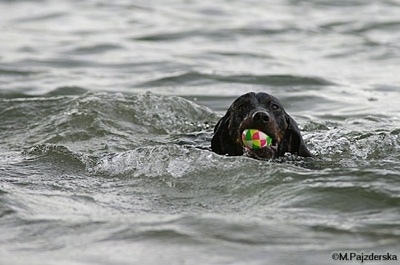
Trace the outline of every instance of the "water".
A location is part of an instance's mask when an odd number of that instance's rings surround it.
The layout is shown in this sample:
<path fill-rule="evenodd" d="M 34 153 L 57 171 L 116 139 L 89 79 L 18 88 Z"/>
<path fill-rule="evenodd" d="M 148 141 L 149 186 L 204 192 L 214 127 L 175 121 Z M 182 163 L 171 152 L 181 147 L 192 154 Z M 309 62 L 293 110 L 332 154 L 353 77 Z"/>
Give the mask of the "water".
<path fill-rule="evenodd" d="M 400 1 L 288 1 L 102 1 L 98 0 L 74 1 L 4 1 L 0 2 L 0 48 L 0 264 L 341 264 L 331 258 L 334 252 L 396 254 L 400 259 L 400 139 L 400 78 L 398 74 L 400 67 Z M 223 157 L 209 151 L 213 126 L 236 97 L 248 91 L 265 91 L 277 97 L 302 128 L 305 141 L 316 158 L 306 159 L 290 156 L 278 160 L 263 162 L 244 157 Z M 374 261 L 367 264 L 395 264 L 399 261 Z"/>

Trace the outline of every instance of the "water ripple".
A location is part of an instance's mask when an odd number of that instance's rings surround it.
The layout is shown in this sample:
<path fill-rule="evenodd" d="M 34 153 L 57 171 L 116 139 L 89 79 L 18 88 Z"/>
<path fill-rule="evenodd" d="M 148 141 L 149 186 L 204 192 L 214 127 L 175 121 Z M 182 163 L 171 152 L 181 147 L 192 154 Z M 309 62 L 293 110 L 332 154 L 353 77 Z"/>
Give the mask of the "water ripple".
<path fill-rule="evenodd" d="M 173 86 L 182 85 L 203 85 L 209 83 L 219 82 L 234 83 L 238 83 L 258 85 L 281 86 L 325 86 L 334 85 L 334 83 L 317 77 L 307 77 L 287 75 L 232 75 L 228 76 L 215 74 L 208 74 L 197 72 L 186 72 L 178 75 L 161 78 L 140 84 L 141 87 Z"/>

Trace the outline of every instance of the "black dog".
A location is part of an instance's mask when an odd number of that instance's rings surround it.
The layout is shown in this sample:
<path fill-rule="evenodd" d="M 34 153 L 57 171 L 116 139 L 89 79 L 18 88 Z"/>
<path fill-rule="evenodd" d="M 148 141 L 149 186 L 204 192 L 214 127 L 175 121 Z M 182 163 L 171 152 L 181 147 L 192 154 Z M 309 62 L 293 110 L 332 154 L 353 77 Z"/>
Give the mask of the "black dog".
<path fill-rule="evenodd" d="M 224 117 L 219 120 L 214 130 L 214 135 L 211 142 L 211 149 L 216 153 L 223 155 L 239 156 L 245 153 L 254 158 L 261 159 L 269 159 L 282 156 L 287 152 L 304 157 L 308 157 L 312 156 L 304 142 L 296 122 L 288 115 L 279 101 L 274 97 L 266 93 L 255 93 L 251 92 L 241 96 L 234 101 L 227 111 Z M 272 138 L 272 145 L 259 149 L 249 149 L 244 146 L 241 136 L 244 129 L 256 129 L 260 130 Z"/>

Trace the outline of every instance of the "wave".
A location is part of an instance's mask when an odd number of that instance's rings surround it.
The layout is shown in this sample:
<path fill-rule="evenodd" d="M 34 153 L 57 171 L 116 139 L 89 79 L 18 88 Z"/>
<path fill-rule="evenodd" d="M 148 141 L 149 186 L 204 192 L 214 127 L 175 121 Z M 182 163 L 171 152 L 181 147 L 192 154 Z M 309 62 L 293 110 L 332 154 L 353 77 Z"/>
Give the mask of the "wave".
<path fill-rule="evenodd" d="M 283 86 L 325 86 L 336 85 L 332 82 L 318 77 L 311 77 L 287 75 L 228 75 L 208 74 L 197 72 L 186 72 L 173 76 L 169 76 L 146 82 L 138 85 L 140 87 L 157 87 L 162 86 L 203 85 L 209 83 L 221 82 L 228 83 L 238 83 L 258 85 Z"/>
<path fill-rule="evenodd" d="M 396 166 L 399 157 L 400 146 L 399 135 L 399 129 L 396 127 L 397 123 L 386 118 L 368 116 L 370 117 L 362 118 L 347 119 L 342 125 L 326 122 L 309 122 L 304 126 L 305 130 L 311 131 L 311 133 L 305 133 L 308 144 L 320 161 L 323 167 L 343 167 L 357 167 L 372 166 L 382 169 L 387 168 L 388 163 Z M 379 124 L 385 124 L 384 129 Z M 345 126 L 346 130 L 342 127 Z"/>
<path fill-rule="evenodd" d="M 2 127 L 2 135 L 13 147 L 40 144 L 59 144 L 69 146 L 76 150 L 96 153 L 98 152 L 127 150 L 144 145 L 154 145 L 176 141 L 176 134 L 189 134 L 204 130 L 209 130 L 211 125 L 215 123 L 218 116 L 209 109 L 182 98 L 160 96 L 149 93 L 137 95 L 125 95 L 118 93 L 91 93 L 79 88 L 62 87 L 41 97 L 7 98 L 1 100 L 0 112 L 3 118 Z"/>
<path fill-rule="evenodd" d="M 26 76 L 38 74 L 41 72 L 31 71 L 7 68 L 0 68 L 0 77 L 1 75 L 8 76 Z"/>
<path fill-rule="evenodd" d="M 299 29 L 294 27 L 276 28 L 277 29 L 269 28 L 263 28 L 250 27 L 246 28 L 223 28 L 216 30 L 211 30 L 205 31 L 204 29 L 198 30 L 183 31 L 155 33 L 149 34 L 142 36 L 136 36 L 131 39 L 138 41 L 157 42 L 160 41 L 179 41 L 183 39 L 200 38 L 209 38 L 214 41 L 219 40 L 224 40 L 237 38 L 239 36 L 247 37 L 265 35 L 274 35 L 287 33 L 294 32 Z"/>

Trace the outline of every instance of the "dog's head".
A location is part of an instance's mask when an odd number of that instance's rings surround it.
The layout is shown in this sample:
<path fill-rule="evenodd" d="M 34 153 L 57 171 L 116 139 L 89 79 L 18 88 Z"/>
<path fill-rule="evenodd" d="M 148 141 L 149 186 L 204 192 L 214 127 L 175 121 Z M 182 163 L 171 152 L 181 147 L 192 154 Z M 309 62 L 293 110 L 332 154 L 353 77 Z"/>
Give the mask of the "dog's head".
<path fill-rule="evenodd" d="M 246 152 L 249 156 L 260 159 L 267 159 L 282 156 L 287 152 L 301 156 L 306 157 L 312 156 L 305 145 L 296 122 L 287 114 L 282 105 L 276 98 L 266 93 L 255 93 L 251 92 L 243 95 L 236 99 L 229 108 L 225 116 L 220 119 L 215 128 L 211 144 L 211 149 L 218 154 L 237 155 L 241 155 Z M 244 146 L 241 135 L 245 129 L 257 129 L 263 132 L 272 138 L 272 144 L 260 149 L 249 149 Z"/>

